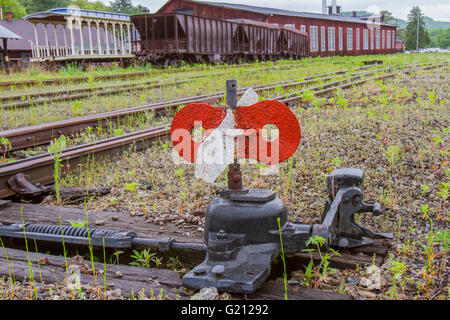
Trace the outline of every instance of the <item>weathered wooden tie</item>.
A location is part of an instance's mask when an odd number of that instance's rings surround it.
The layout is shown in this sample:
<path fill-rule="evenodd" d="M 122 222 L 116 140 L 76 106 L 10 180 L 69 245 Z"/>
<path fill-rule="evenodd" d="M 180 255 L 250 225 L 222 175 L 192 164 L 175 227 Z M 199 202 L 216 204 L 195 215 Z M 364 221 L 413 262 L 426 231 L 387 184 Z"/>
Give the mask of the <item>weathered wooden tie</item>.
<path fill-rule="evenodd" d="M 172 237 L 178 242 L 203 243 L 203 233 L 192 230 L 189 230 L 177 227 L 175 224 L 168 222 L 163 226 L 151 223 L 145 220 L 145 216 L 130 216 L 129 214 L 121 212 L 100 212 L 86 211 L 89 227 L 113 230 L 132 231 L 136 232 L 139 237 L 161 239 L 165 237 Z M 21 203 L 5 203 L 3 207 L 0 206 L 0 223 L 7 225 L 22 221 L 22 215 L 25 222 L 43 224 L 48 224 L 59 225 L 59 218 L 63 225 L 71 225 L 71 222 L 85 221 L 85 213 L 84 209 L 54 206 L 45 206 Z M 373 245 L 346 251 L 340 250 L 341 256 L 333 256 L 330 260 L 330 266 L 342 269 L 353 269 L 372 264 L 374 260 L 376 265 L 381 265 L 388 252 L 388 241 L 380 240 Z M 311 258 L 316 262 L 320 262 L 320 258 L 318 254 L 314 253 L 295 253 L 290 259 L 293 269 L 300 268 L 308 264 Z M 168 254 L 176 255 L 187 265 L 194 265 L 203 260 L 204 254 L 195 253 L 184 254 L 181 252 L 169 252 Z"/>

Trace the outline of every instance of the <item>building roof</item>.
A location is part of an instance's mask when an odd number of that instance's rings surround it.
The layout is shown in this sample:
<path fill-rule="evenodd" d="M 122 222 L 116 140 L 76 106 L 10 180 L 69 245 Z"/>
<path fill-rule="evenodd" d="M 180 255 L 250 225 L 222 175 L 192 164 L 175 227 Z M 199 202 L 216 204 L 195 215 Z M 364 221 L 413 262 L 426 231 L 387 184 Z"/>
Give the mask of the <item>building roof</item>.
<path fill-rule="evenodd" d="M 0 38 L 5 39 L 21 39 L 21 37 L 13 32 L 7 28 L 1 25 L 0 26 Z"/>
<path fill-rule="evenodd" d="M 9 41 L 8 44 L 8 50 L 17 50 L 24 51 L 31 50 L 31 46 L 28 40 L 34 40 L 35 37 L 33 27 L 31 23 L 27 21 L 23 20 L 0 20 L 0 26 L 8 29 L 21 37 L 17 40 Z"/>
<path fill-rule="evenodd" d="M 32 23 L 26 20 L 0 20 L 0 26 L 5 27 L 21 37 L 19 40 L 13 40 L 8 42 L 8 50 L 27 51 L 31 51 L 31 42 L 35 43 L 35 35 L 33 25 Z M 37 24 L 36 27 L 40 46 L 44 45 L 45 37 L 44 26 L 41 24 Z M 55 45 L 55 33 L 51 25 L 47 25 L 47 37 L 50 45 Z M 59 46 L 64 46 L 64 34 L 62 31 L 62 25 L 57 26 L 57 37 Z M 89 42 L 89 34 L 88 29 L 85 25 L 83 28 L 83 40 L 86 49 Z M 94 47 L 97 46 L 97 36 L 95 27 L 91 27 L 92 42 Z M 106 38 L 105 40 L 104 30 L 101 30 L 100 35 L 100 40 L 103 47 L 105 47 Z M 68 28 L 66 26 L 66 38 L 70 47 L 70 33 Z M 77 30 L 75 35 L 76 43 L 79 43 L 79 30 Z M 111 32 L 108 32 L 110 44 L 112 43 Z"/>
<path fill-rule="evenodd" d="M 115 13 L 100 11 L 90 10 L 75 8 L 55 8 L 47 11 L 37 12 L 28 15 L 23 18 L 29 20 L 52 19 L 60 19 L 66 16 L 73 16 L 109 20 L 126 21 L 130 21 L 130 15 L 126 14 L 119 13 Z"/>
<path fill-rule="evenodd" d="M 354 23 L 372 24 L 375 22 L 361 19 L 358 17 L 352 17 L 340 15 L 333 14 L 333 15 L 318 13 L 299 12 L 290 10 L 264 7 L 253 6 L 242 4 L 215 2 L 204 1 L 184 0 L 185 1 L 202 4 L 232 9 L 245 11 L 254 12 L 266 15 L 278 15 L 291 16 L 305 18 L 317 19 L 321 19 Z M 376 24 L 391 26 L 386 24 L 376 22 Z"/>

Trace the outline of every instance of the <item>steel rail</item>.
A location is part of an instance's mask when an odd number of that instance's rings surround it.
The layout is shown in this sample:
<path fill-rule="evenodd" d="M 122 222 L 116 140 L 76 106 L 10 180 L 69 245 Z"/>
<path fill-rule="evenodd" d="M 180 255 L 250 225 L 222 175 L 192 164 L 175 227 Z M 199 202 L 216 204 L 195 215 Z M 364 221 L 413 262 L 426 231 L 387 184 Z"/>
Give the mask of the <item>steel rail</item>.
<path fill-rule="evenodd" d="M 8 104 L 3 104 L 0 108 L 7 109 L 21 108 L 39 104 L 73 100 L 86 98 L 95 93 L 96 96 L 113 95 L 125 92 L 159 88 L 163 86 L 174 86 L 185 83 L 194 81 L 198 79 L 205 78 L 212 76 L 220 76 L 230 73 L 230 70 L 218 73 L 197 75 L 187 77 L 183 80 L 170 79 L 166 81 L 156 80 L 143 81 L 135 83 L 115 85 L 90 88 L 71 89 L 33 93 L 20 95 L 4 96 L 0 97 L 0 101 L 5 102 L 12 102 Z M 291 68 L 295 68 L 291 65 L 286 66 L 276 66 L 256 69 L 260 71 L 276 69 L 282 70 Z M 51 98 L 22 101 L 25 99 L 36 98 L 49 97 Z M 13 102 L 16 100 L 23 100 L 18 102 Z"/>
<path fill-rule="evenodd" d="M 110 89 L 118 90 L 122 89 L 127 89 L 135 87 L 144 89 L 145 88 L 156 88 L 165 85 L 175 85 L 179 83 L 185 83 L 194 79 L 207 77 L 210 75 L 199 75 L 195 76 L 187 77 L 189 79 L 174 81 L 162 81 L 152 80 L 134 83 L 105 86 L 90 88 L 86 88 L 72 89 L 42 92 L 10 96 L 2 96 L 0 99 L 1 102 L 12 102 L 16 100 L 21 100 L 20 102 L 1 105 L 3 109 L 10 109 L 16 107 L 22 107 L 33 104 L 45 103 L 71 99 L 73 95 L 75 100 L 76 99 L 83 96 L 75 96 L 74 95 L 86 93 L 92 94 L 102 94 L 102 92 L 96 92 L 98 91 L 102 91 Z M 59 95 L 63 96 L 52 99 L 30 100 L 28 99 L 58 96 Z M 213 74 L 213 76 L 221 75 L 225 73 Z M 86 94 L 85 97 L 90 95 Z"/>
<path fill-rule="evenodd" d="M 0 87 L 10 87 L 12 86 L 17 87 L 28 86 L 49 85 L 73 83 L 85 81 L 92 79 L 95 80 L 106 80 L 113 79 L 130 78 L 148 75 L 155 75 L 163 73 L 180 73 L 198 71 L 204 71 L 220 69 L 237 68 L 243 68 L 256 65 L 258 64 L 246 63 L 247 64 L 233 65 L 224 65 L 201 67 L 195 67 L 180 69 L 182 68 L 164 69 L 152 70 L 146 71 L 122 73 L 110 74 L 96 75 L 92 77 L 86 76 L 82 76 L 67 78 L 58 78 L 39 80 L 31 80 L 9 81 L 0 82 Z M 276 62 L 272 64 L 279 65 Z"/>
<path fill-rule="evenodd" d="M 170 135 L 170 124 L 166 124 L 161 126 L 98 141 L 70 148 L 63 150 L 59 156 L 63 165 L 61 169 L 63 175 L 67 174 L 73 168 L 77 168 L 77 165 L 81 163 L 83 157 L 95 154 L 96 156 L 111 155 L 115 155 L 121 152 L 128 146 L 132 146 L 134 150 L 139 151 L 151 145 L 154 140 L 165 139 Z M 2 198 L 14 195 L 14 191 L 9 188 L 8 180 L 10 176 L 18 173 L 22 173 L 30 176 L 33 184 L 47 185 L 53 182 L 54 159 L 54 155 L 50 153 L 37 156 L 4 164 L 0 166 L 0 198 Z"/>
<path fill-rule="evenodd" d="M 90 155 L 102 156 L 107 155 L 116 155 L 125 150 L 129 150 L 131 145 L 133 150 L 138 151 L 145 149 L 154 141 L 162 139 L 168 138 L 170 134 L 170 124 L 165 124 L 158 127 L 143 130 L 82 145 L 63 150 L 59 157 L 62 159 L 63 166 L 61 174 L 64 175 L 83 161 L 83 157 Z M 42 155 L 13 162 L 0 165 L 0 198 L 4 198 L 16 194 L 10 188 L 8 184 L 8 180 L 13 174 L 20 173 L 30 176 L 30 182 L 45 185 L 53 182 L 54 158 L 52 154 L 47 153 Z M 325 90 L 320 86 L 313 88 L 317 94 L 325 94 L 337 88 L 347 88 L 362 84 L 370 81 L 394 77 L 402 72 L 399 72 L 352 82 L 346 84 L 338 85 L 339 81 L 335 82 L 336 86 L 331 86 Z M 300 91 L 297 96 L 286 99 L 275 98 L 282 102 L 289 102 L 298 101 L 302 99 Z M 427 66 L 422 69 L 427 69 L 435 68 L 445 65 L 441 65 Z M 417 70 L 412 68 L 402 71 L 407 73 Z"/>
<path fill-rule="evenodd" d="M 41 124 L 22 128 L 5 130 L 0 132 L 0 137 L 6 138 L 10 141 L 11 145 L 10 151 L 14 151 L 48 143 L 56 137 L 63 135 L 70 136 L 80 132 L 88 127 L 104 126 L 109 121 L 116 121 L 124 117 L 144 112 L 154 112 L 158 113 L 163 112 L 168 109 L 173 109 L 185 104 L 196 102 L 209 103 L 214 103 L 223 98 L 224 91 L 205 95 L 181 98 L 170 101 L 151 104 L 92 115 L 54 122 Z M 366 67 L 349 69 L 302 78 L 305 81 L 283 81 L 274 83 L 269 86 L 264 85 L 253 87 L 257 91 L 261 91 L 271 89 L 275 89 L 283 84 L 292 86 L 305 85 L 312 82 L 317 78 L 328 79 L 333 77 L 321 78 L 325 76 L 336 75 L 355 70 L 365 69 Z M 239 93 L 242 94 L 246 89 L 242 88 Z"/>
<path fill-rule="evenodd" d="M 408 69 L 402 70 L 396 73 L 391 73 L 372 78 L 357 81 L 340 85 L 332 86 L 319 86 L 311 89 L 315 90 L 314 94 L 318 96 L 327 94 L 331 92 L 335 91 L 339 89 L 345 89 L 349 88 L 366 83 L 370 81 L 383 80 L 387 78 L 391 78 L 396 76 L 402 73 L 408 74 L 419 69 L 423 70 L 427 70 L 441 67 L 447 65 L 446 61 L 445 63 L 440 64 L 436 65 L 430 65 L 417 68 L 412 67 Z M 297 102 L 302 99 L 301 96 L 305 91 L 299 91 L 301 92 L 290 93 L 289 97 L 281 96 L 274 98 L 274 100 L 278 100 L 283 103 L 287 104 Z"/>

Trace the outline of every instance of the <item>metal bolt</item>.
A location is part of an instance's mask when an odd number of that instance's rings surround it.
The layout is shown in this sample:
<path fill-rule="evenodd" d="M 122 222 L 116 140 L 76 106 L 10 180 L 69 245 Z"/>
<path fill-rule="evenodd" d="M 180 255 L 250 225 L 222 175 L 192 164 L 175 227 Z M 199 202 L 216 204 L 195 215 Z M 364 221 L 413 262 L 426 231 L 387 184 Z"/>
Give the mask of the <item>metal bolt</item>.
<path fill-rule="evenodd" d="M 220 230 L 217 234 L 217 236 L 216 234 L 217 239 L 222 239 L 220 240 L 226 239 L 228 238 L 228 234 L 224 231 L 226 230 Z"/>
<path fill-rule="evenodd" d="M 341 247 L 347 247 L 349 244 L 349 242 L 347 238 L 341 238 L 338 243 L 338 246 Z"/>
<path fill-rule="evenodd" d="M 352 203 L 353 201 L 353 205 L 355 205 L 355 206 L 361 202 L 361 197 L 359 195 L 355 195 L 353 198 Z"/>
<path fill-rule="evenodd" d="M 213 267 L 211 271 L 213 271 L 211 272 L 217 276 L 219 276 L 224 273 L 225 267 L 223 265 L 217 265 Z"/>
<path fill-rule="evenodd" d="M 204 274 L 206 271 L 206 267 L 200 265 L 200 266 L 195 267 L 193 270 L 194 274 L 198 275 L 200 274 Z"/>

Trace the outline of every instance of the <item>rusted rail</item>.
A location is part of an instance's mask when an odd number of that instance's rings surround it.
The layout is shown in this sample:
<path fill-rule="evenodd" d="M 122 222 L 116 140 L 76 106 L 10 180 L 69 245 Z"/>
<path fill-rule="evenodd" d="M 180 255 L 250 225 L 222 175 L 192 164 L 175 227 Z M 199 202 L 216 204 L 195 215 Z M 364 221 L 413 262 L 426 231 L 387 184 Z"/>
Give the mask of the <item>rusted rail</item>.
<path fill-rule="evenodd" d="M 5 249 L 0 251 L 0 276 L 10 276 L 9 265 L 14 267 L 16 281 L 29 276 L 30 262 L 35 273 L 40 275 L 47 284 L 57 280 L 64 281 L 66 276 L 64 268 L 57 268 L 65 263 L 64 257 L 52 256 L 46 251 L 51 250 L 54 255 L 62 251 L 63 237 L 60 232 L 63 227 L 65 249 L 69 256 L 76 250 L 81 254 L 89 251 L 89 239 L 82 235 L 83 228 L 78 228 L 74 237 L 68 236 L 75 234 L 71 222 L 83 217 L 89 225 L 93 249 L 102 250 L 116 247 L 127 254 L 132 247 L 138 250 L 149 248 L 167 260 L 174 255 L 189 269 L 204 260 L 205 247 L 201 233 L 193 232 L 188 236 L 180 232 L 180 228 L 169 222 L 164 224 L 164 231 L 161 235 L 161 226 L 150 223 L 142 216 L 132 216 L 119 212 L 87 212 L 79 208 L 11 203 L 0 209 L 0 231 Z M 154 282 L 147 281 L 149 276 L 161 284 L 153 290 L 158 291 L 162 285 L 173 283 L 182 286 L 177 273 L 162 269 L 140 269 L 124 265 L 105 265 L 100 263 L 95 266 L 96 270 L 106 268 L 107 283 L 114 282 L 114 288 L 128 286 L 123 281 L 137 280 L 148 291 Z M 330 267 L 342 269 L 354 269 L 374 264 L 378 266 L 382 265 L 388 255 L 389 241 L 378 240 L 372 245 L 350 250 L 330 258 Z M 312 253 L 297 253 L 288 258 L 286 262 L 292 271 L 300 269 L 312 260 L 320 264 L 320 255 Z M 91 235 L 97 233 L 96 221 L 112 215 L 118 217 L 114 221 L 109 219 L 102 220 L 102 230 L 109 230 L 105 238 L 97 239 Z M 270 282 L 262 286 L 255 294 L 246 296 L 251 299 L 260 297 L 265 292 L 270 292 L 269 298 L 274 298 L 274 287 L 270 285 L 270 291 L 264 289 Z M 307 290 L 317 298 L 322 299 L 327 298 L 320 290 L 304 289 L 298 286 L 296 291 Z M 25 248 L 24 236 L 32 249 L 29 254 L 25 251 L 18 251 L 17 248 Z M 85 284 L 94 280 L 86 275 L 81 280 Z M 282 277 L 282 270 L 275 268 L 274 276 Z M 43 256 L 47 257 L 48 264 L 38 264 Z M 124 277 L 118 278 L 113 275 L 120 269 Z M 279 298 L 283 297 L 284 287 L 280 285 Z M 117 237 L 108 239 L 108 235 L 118 231 Z M 136 292 L 141 292 L 141 287 L 131 287 Z M 296 298 L 293 291 L 289 296 L 290 300 Z M 339 295 L 331 293 L 333 299 L 339 298 Z M 44 226 L 53 226 L 52 232 Z M 15 249 L 8 249 L 13 242 Z M 23 229 L 22 220 L 27 225 Z M 114 246 L 115 239 L 119 245 Z"/>
<path fill-rule="evenodd" d="M 45 103 L 51 103 L 61 101 L 66 101 L 87 98 L 94 94 L 97 96 L 114 95 L 126 92 L 137 91 L 159 88 L 166 86 L 175 86 L 195 81 L 195 80 L 210 77 L 224 76 L 230 72 L 227 71 L 218 73 L 197 75 L 186 77 L 182 80 L 177 80 L 173 79 L 160 81 L 156 80 L 151 80 L 142 82 L 126 84 L 88 88 L 73 89 L 52 91 L 19 95 L 7 96 L 0 97 L 0 101 L 5 102 L 12 102 L 7 104 L 3 104 L 0 108 L 9 109 L 22 108 Z M 278 66 L 262 68 L 259 68 L 258 71 L 265 71 L 275 69 L 279 69 L 280 70 L 292 68 L 292 64 L 287 66 Z M 34 100 L 31 98 L 39 98 Z"/>
<path fill-rule="evenodd" d="M 11 129 L 0 132 L 0 137 L 8 138 L 11 144 L 10 151 L 14 151 L 48 143 L 52 140 L 62 135 L 70 136 L 80 132 L 88 127 L 104 126 L 110 121 L 116 121 L 121 118 L 139 113 L 148 112 L 154 112 L 158 113 L 173 109 L 186 104 L 195 102 L 214 103 L 223 98 L 224 91 L 206 95 L 187 97 L 165 102 L 151 104 L 125 109 L 60 121 L 31 126 L 17 129 Z M 365 69 L 367 67 L 349 69 L 308 77 L 300 81 L 292 80 L 273 83 L 269 86 L 265 85 L 254 87 L 257 92 L 268 90 L 273 90 L 279 87 L 290 87 L 310 84 L 318 79 L 325 81 L 341 74 L 356 70 Z M 241 95 L 245 90 L 245 87 L 240 91 Z M 375 69 L 378 71 L 384 70 L 382 69 Z"/>
<path fill-rule="evenodd" d="M 55 85 L 71 83 L 76 83 L 91 80 L 101 80 L 120 79 L 131 78 L 150 75 L 154 75 L 164 73 L 180 73 L 197 71 L 208 70 L 216 70 L 232 68 L 244 68 L 249 66 L 253 66 L 256 64 L 248 63 L 247 64 L 233 65 L 225 65 L 201 67 L 163 69 L 135 72 L 112 74 L 97 75 L 92 77 L 84 76 L 65 78 L 58 78 L 39 80 L 6 81 L 0 83 L 0 88 L 8 87 L 15 86 L 13 87 L 34 86 Z"/>
<path fill-rule="evenodd" d="M 8 109 L 19 108 L 38 104 L 86 98 L 93 94 L 98 95 L 103 95 L 116 94 L 129 91 L 158 88 L 162 86 L 170 86 L 177 85 L 193 81 L 193 80 L 207 77 L 211 75 L 199 75 L 197 76 L 187 77 L 187 79 L 174 81 L 157 81 L 153 80 L 135 83 L 105 86 L 90 88 L 71 89 L 36 93 L 10 96 L 4 96 L 0 98 L 1 102 L 12 102 L 14 103 L 5 104 L 1 107 L 4 109 Z M 33 100 L 29 100 L 35 98 L 43 98 L 46 97 L 52 97 L 52 98 Z M 219 75 L 223 75 L 224 73 L 214 74 L 211 76 Z M 18 103 L 13 101 L 21 100 Z"/>
<path fill-rule="evenodd" d="M 427 70 L 436 68 L 441 67 L 448 64 L 446 63 L 435 65 L 428 65 L 417 68 L 412 67 L 408 69 L 400 71 L 396 73 L 391 73 L 368 79 L 365 79 L 348 83 L 343 84 L 339 85 L 336 81 L 333 86 L 332 83 L 328 84 L 324 86 L 319 86 L 312 89 L 317 97 L 318 96 L 324 95 L 335 91 L 339 89 L 345 89 L 360 85 L 368 82 L 369 81 L 383 80 L 385 79 L 394 77 L 402 73 L 408 74 L 418 69 Z M 289 104 L 297 102 L 301 99 L 301 95 L 305 91 L 298 92 L 292 93 L 287 96 L 285 95 L 274 98 L 274 100 L 278 100 L 286 104 Z"/>
<path fill-rule="evenodd" d="M 63 151 L 59 157 L 63 161 L 62 174 L 67 174 L 71 168 L 76 168 L 78 164 L 82 162 L 82 157 L 90 155 L 95 153 L 96 156 L 109 155 L 113 155 L 117 154 L 128 146 L 132 145 L 134 150 L 141 150 L 151 145 L 153 141 L 161 139 L 166 139 L 170 133 L 170 124 L 164 125 L 128 134 L 70 148 Z M 11 196 L 15 193 L 9 188 L 8 180 L 10 176 L 19 173 L 30 176 L 32 183 L 45 185 L 53 182 L 54 157 L 51 153 L 42 155 L 5 164 L 0 166 L 0 198 Z"/>
<path fill-rule="evenodd" d="M 153 141 L 167 138 L 170 134 L 170 124 L 166 124 L 161 126 L 144 130 L 83 145 L 74 147 L 64 150 L 60 156 L 63 166 L 61 174 L 65 174 L 82 162 L 82 157 L 93 154 L 97 156 L 112 155 L 116 155 L 132 146 L 134 150 L 139 151 L 151 145 Z M 0 199 L 16 194 L 9 188 L 8 179 L 15 174 L 20 173 L 30 176 L 29 181 L 34 184 L 38 183 L 42 185 L 49 184 L 53 182 L 54 157 L 50 154 L 42 155 L 5 164 L 0 166 Z M 409 73 L 418 69 L 410 68 L 399 72 L 350 82 L 347 79 L 334 82 L 323 86 L 319 86 L 310 89 L 317 95 L 324 95 L 338 88 L 345 89 L 371 81 L 394 77 L 402 73 Z M 296 93 L 289 97 L 284 96 L 273 98 L 282 102 L 291 103 L 302 99 L 302 92 Z M 430 69 L 439 67 L 445 64 L 435 65 L 422 67 L 421 69 Z M 206 97 L 204 100 L 221 99 L 221 96 Z M 361 77 L 361 75 L 355 77 Z"/>

